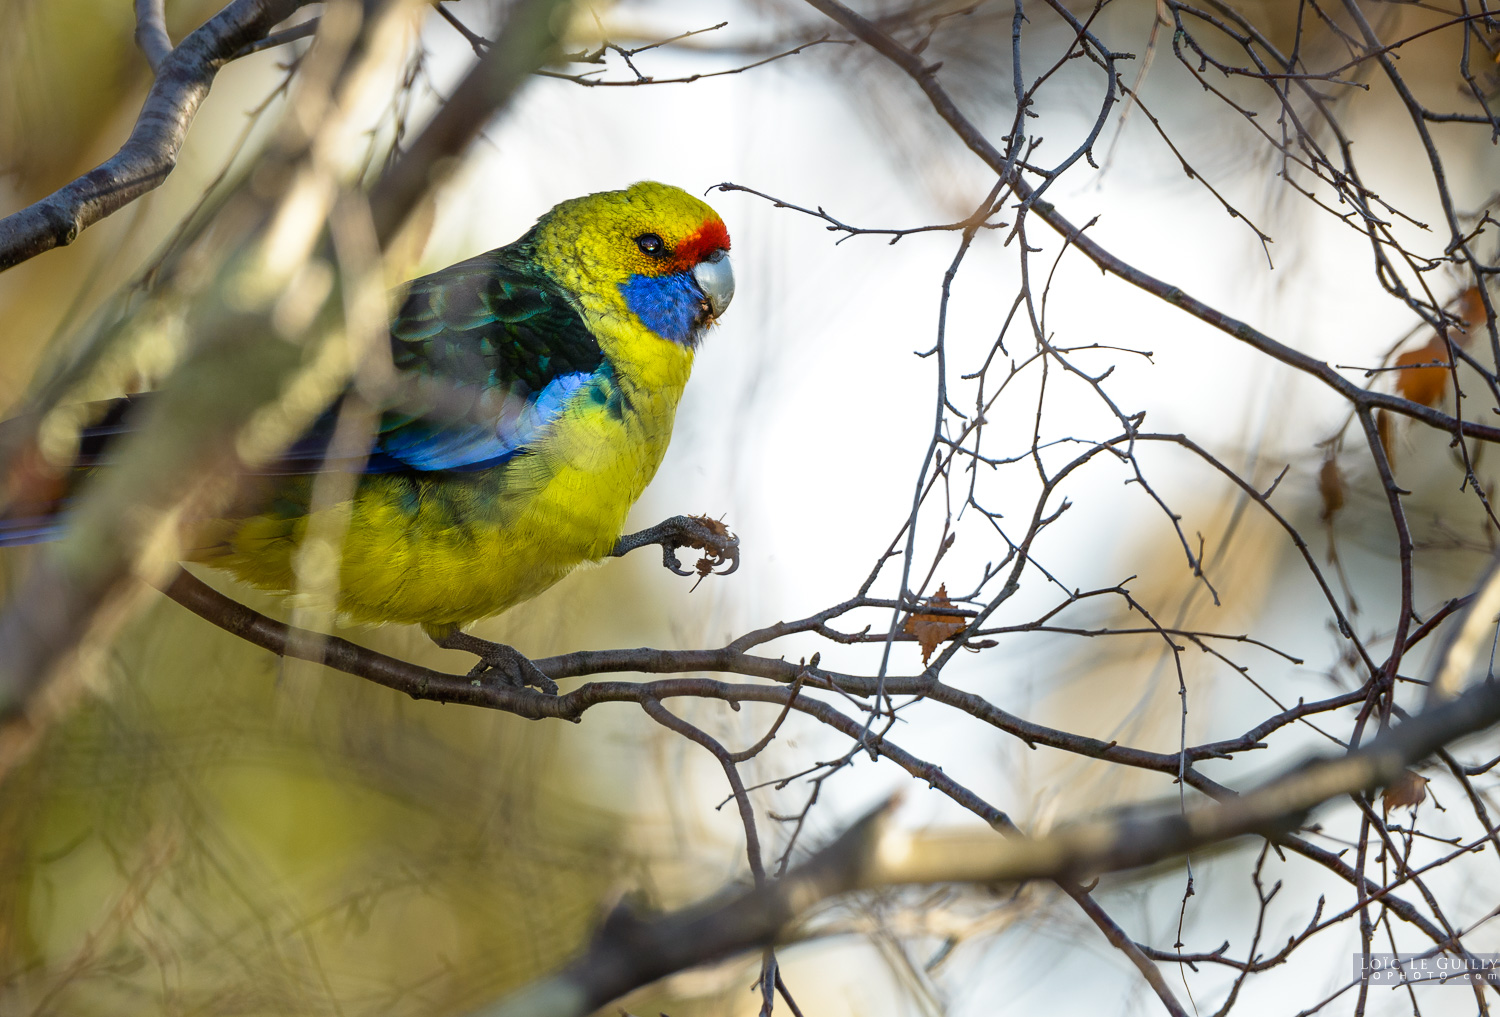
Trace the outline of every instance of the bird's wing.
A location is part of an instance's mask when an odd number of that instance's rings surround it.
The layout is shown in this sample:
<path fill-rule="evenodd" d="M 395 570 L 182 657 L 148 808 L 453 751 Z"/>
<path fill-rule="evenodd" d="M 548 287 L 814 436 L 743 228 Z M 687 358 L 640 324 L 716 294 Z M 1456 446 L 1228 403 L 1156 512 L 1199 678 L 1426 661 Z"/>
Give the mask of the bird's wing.
<path fill-rule="evenodd" d="M 391 325 L 393 363 L 408 385 L 402 409 L 383 414 L 362 467 L 366 473 L 474 471 L 497 466 L 523 452 L 562 411 L 570 397 L 597 373 L 609 370 L 595 339 L 561 290 L 506 249 L 499 249 L 416 280 Z M 77 477 L 114 459 L 118 437 L 130 432 L 152 398 L 148 392 L 100 404 L 96 424 L 81 430 L 78 454 L 56 493 L 18 511 L 0 509 L 0 546 L 52 539 L 59 531 L 58 513 L 67 506 Z M 272 475 L 310 474 L 328 467 L 328 451 L 342 403 L 341 398 L 278 458 L 257 471 Z M 0 430 L 21 424 L 20 420 L 0 423 Z"/>
<path fill-rule="evenodd" d="M 472 471 L 499 465 L 524 450 L 563 409 L 569 397 L 607 366 L 595 338 L 559 288 L 499 249 L 416 280 L 390 326 L 393 364 L 404 381 L 401 409 L 383 413 L 369 449 L 365 472 Z M 148 392 L 105 402 L 98 423 L 82 430 L 74 468 L 90 469 L 112 460 L 116 438 L 130 431 L 152 397 Z M 281 476 L 313 473 L 324 469 L 342 397 L 283 453 L 257 471 Z"/>
<path fill-rule="evenodd" d="M 561 290 L 502 248 L 414 281 L 391 327 L 393 364 L 404 381 L 403 408 L 383 415 L 365 467 L 366 472 L 473 471 L 495 467 L 525 450 L 563 409 L 570 397 L 606 366 L 597 341 Z M 336 405 L 272 467 L 271 472 L 308 472 L 321 466 L 336 418 Z"/>

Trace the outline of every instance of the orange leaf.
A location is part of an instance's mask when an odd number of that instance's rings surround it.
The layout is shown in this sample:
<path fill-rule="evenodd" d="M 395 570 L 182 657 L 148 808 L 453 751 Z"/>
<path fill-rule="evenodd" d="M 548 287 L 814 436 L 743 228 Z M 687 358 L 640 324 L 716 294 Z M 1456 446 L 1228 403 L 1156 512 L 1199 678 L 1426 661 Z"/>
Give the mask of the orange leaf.
<path fill-rule="evenodd" d="M 964 618 L 954 615 L 921 613 L 909 617 L 903 628 L 904 633 L 914 636 L 922 647 L 923 665 L 927 664 L 931 655 L 939 644 L 967 628 Z M 954 607 L 946 594 L 946 587 L 944 583 L 928 602 L 929 607 L 941 609 Z"/>
<path fill-rule="evenodd" d="M 1323 504 L 1322 520 L 1327 521 L 1343 507 L 1345 499 L 1344 481 L 1335 457 L 1330 450 L 1319 471 L 1318 485 Z"/>
<path fill-rule="evenodd" d="M 1430 780 L 1408 769 L 1394 782 L 1383 790 L 1382 797 L 1383 810 L 1386 815 L 1394 808 L 1408 807 L 1414 808 L 1425 800 L 1427 795 L 1426 786 Z"/>
<path fill-rule="evenodd" d="M 1396 361 L 1396 367 L 1406 369 L 1397 371 L 1395 386 L 1398 392 L 1407 399 L 1429 406 L 1435 405 L 1445 395 L 1450 371 L 1445 367 L 1426 367 L 1416 366 L 1435 362 L 1446 363 L 1448 359 L 1448 347 L 1439 336 L 1435 335 L 1423 347 L 1401 354 Z"/>
<path fill-rule="evenodd" d="M 1479 287 L 1470 287 L 1460 295 L 1458 312 L 1469 333 L 1461 339 L 1465 342 L 1474 335 L 1476 331 L 1484 327 L 1487 321 L 1487 314 Z"/>

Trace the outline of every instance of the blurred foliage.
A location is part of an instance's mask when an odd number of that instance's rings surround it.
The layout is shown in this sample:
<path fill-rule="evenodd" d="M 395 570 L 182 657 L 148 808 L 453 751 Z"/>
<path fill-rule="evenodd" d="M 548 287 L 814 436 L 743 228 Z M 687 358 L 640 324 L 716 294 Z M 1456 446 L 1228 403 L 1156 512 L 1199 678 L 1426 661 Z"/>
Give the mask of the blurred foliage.
<path fill-rule="evenodd" d="M 46 731 L 31 758 L 0 787 L 0 1014 L 461 1013 L 557 965 L 579 946 L 626 862 L 620 847 L 621 787 L 607 812 L 578 780 L 591 763 L 579 740 L 596 735 L 485 712 L 419 704 L 367 683 L 288 665 L 145 591 L 155 601 L 99 659 L 74 662 L 91 684 L 75 709 Z M 16 0 L 0 8 L 0 207 L 15 208 L 56 188 L 112 153 L 128 132 L 151 76 L 133 41 L 132 4 L 113 0 Z M 276 54 L 226 68 L 193 128 L 177 169 L 162 189 L 80 237 L 78 243 L 18 267 L 1 278 L 0 403 L 25 393 L 44 351 L 68 348 L 73 328 L 136 276 L 234 153 L 250 112 L 277 87 Z M 514 631 L 533 653 L 549 649 L 570 594 L 560 590 Z M 439 655 L 414 633 L 355 633 L 405 657 L 452 668 L 465 658 Z M 222 4 L 196 1 L 169 3 L 169 33 L 178 40 Z M 26 565 L 22 553 L 6 555 L 5 571 Z M 277 604 L 250 595 L 256 605 L 277 614 Z"/>
<path fill-rule="evenodd" d="M 160 603 L 135 623 L 104 669 L 108 689 L 56 726 L 0 798 L 0 1013 L 435 1013 L 463 1011 L 560 962 L 584 937 L 616 872 L 607 860 L 617 820 L 578 801 L 567 789 L 576 774 L 557 753 L 556 729 L 490 713 L 418 705 L 374 685 L 279 664 L 169 603 Z"/>

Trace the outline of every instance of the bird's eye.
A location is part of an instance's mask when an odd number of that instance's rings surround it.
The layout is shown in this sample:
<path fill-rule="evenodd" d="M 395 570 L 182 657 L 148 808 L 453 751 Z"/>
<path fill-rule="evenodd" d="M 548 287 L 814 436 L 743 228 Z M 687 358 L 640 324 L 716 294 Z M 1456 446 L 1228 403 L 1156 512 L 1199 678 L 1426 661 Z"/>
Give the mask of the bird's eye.
<path fill-rule="evenodd" d="M 665 253 L 665 245 L 661 237 L 654 233 L 646 233 L 636 237 L 635 242 L 642 253 L 652 257 L 659 257 Z"/>

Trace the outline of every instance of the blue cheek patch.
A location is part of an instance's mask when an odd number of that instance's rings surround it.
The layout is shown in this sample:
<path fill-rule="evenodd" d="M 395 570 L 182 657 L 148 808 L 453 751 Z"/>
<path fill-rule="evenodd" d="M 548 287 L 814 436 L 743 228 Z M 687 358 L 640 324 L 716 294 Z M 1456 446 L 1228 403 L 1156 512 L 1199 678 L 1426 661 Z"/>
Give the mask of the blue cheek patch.
<path fill-rule="evenodd" d="M 628 307 L 651 330 L 664 338 L 685 345 L 694 345 L 699 337 L 697 326 L 705 297 L 688 272 L 654 277 L 636 274 L 619 286 Z"/>

